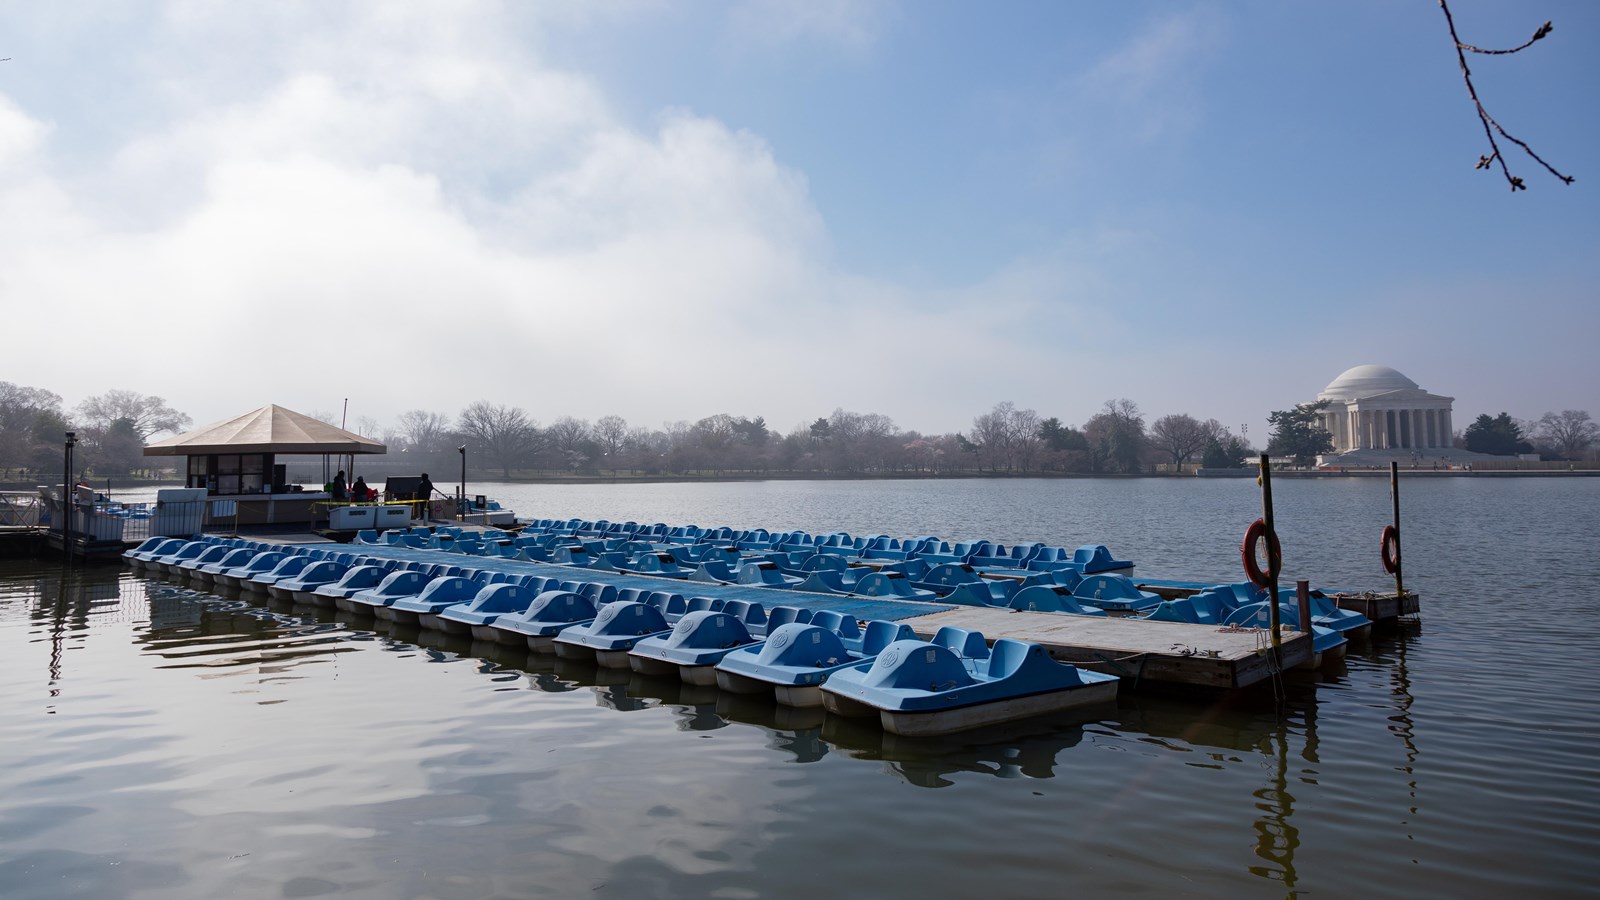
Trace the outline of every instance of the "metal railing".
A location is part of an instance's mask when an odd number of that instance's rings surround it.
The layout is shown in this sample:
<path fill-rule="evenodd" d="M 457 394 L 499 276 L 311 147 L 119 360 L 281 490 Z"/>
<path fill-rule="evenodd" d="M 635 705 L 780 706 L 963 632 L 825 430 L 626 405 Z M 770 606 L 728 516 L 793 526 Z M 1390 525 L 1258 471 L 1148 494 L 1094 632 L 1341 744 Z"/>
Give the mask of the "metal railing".
<path fill-rule="evenodd" d="M 39 528 L 48 523 L 49 518 L 42 501 L 37 492 L 7 491 L 0 493 L 0 526 L 16 528 Z"/>

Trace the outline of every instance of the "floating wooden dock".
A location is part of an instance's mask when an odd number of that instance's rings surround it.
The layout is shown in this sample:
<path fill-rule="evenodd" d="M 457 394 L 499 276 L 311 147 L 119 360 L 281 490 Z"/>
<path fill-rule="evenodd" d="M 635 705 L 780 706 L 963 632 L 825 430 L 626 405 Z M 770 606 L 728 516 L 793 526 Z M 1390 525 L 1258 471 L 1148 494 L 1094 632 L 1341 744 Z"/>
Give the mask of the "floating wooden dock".
<path fill-rule="evenodd" d="M 1277 672 L 1310 663 L 1314 655 L 1310 635 L 1286 630 L 1282 632 L 1280 662 L 1273 661 L 1267 632 L 1257 629 L 1237 630 L 1208 625 L 1014 611 L 996 608 L 961 607 L 906 620 L 920 637 L 928 638 L 946 624 L 980 631 L 989 639 L 1012 638 L 1040 644 L 1057 660 L 1121 677 L 1127 689 L 1143 681 L 1227 689 L 1242 688 L 1269 678 Z"/>
<path fill-rule="evenodd" d="M 755 586 L 724 585 L 431 550 L 355 544 L 348 551 L 369 556 L 454 564 L 467 568 L 661 590 L 694 596 L 749 600 L 769 609 L 778 606 L 801 606 L 847 612 L 863 620 L 888 619 L 906 622 L 920 637 L 929 637 L 946 624 L 981 631 L 990 641 L 1004 637 L 1041 644 L 1055 659 L 1122 677 L 1125 689 L 1158 684 L 1223 689 L 1244 688 L 1314 660 L 1310 635 L 1283 630 L 1280 659 L 1273 660 L 1266 631 L 1258 629 L 1238 630 L 1214 626 L 970 607 L 930 601 L 910 601 L 802 592 Z M 330 547 L 324 539 L 300 533 L 258 538 L 266 542 Z"/>

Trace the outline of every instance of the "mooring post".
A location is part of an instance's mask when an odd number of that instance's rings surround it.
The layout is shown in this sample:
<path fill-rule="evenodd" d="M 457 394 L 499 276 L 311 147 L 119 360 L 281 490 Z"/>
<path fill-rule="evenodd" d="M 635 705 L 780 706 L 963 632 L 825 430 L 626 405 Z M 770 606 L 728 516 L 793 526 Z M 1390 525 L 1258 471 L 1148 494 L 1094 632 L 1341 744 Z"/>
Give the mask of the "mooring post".
<path fill-rule="evenodd" d="M 1403 602 L 1404 592 L 1402 572 L 1402 559 L 1400 535 L 1400 505 L 1398 481 L 1398 464 L 1395 460 L 1390 462 L 1390 481 L 1392 504 L 1394 559 L 1394 572 L 1397 603 Z"/>
<path fill-rule="evenodd" d="M 76 441 L 75 432 L 69 431 L 65 433 L 64 452 L 64 465 L 62 503 L 63 518 L 62 527 L 63 559 L 64 563 L 70 564 L 72 556 L 71 544 L 73 531 L 72 515 L 75 496 L 71 475 L 73 464 L 73 452 Z"/>
<path fill-rule="evenodd" d="M 1279 568 L 1281 564 L 1281 554 L 1274 552 L 1274 548 L 1280 546 L 1276 538 L 1273 511 L 1269 455 L 1263 451 L 1259 458 L 1261 474 L 1260 479 L 1262 489 L 1263 519 L 1265 530 L 1264 541 L 1268 558 L 1267 573 L 1267 586 L 1271 645 L 1275 656 L 1281 658 L 1280 615 L 1278 605 Z"/>
<path fill-rule="evenodd" d="M 1297 609 L 1300 626 L 1298 630 L 1308 635 L 1312 634 L 1312 628 L 1310 606 L 1310 594 L 1309 581 L 1305 579 L 1296 579 L 1296 591 Z"/>

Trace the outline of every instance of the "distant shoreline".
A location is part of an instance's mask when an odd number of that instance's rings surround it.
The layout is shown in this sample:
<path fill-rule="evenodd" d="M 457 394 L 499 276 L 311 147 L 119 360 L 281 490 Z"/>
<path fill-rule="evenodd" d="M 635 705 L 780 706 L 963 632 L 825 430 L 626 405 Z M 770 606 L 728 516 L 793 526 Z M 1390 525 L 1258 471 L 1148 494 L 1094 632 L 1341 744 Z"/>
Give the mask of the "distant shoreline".
<path fill-rule="evenodd" d="M 614 475 L 514 476 L 508 478 L 469 473 L 468 486 L 482 483 L 569 485 L 733 483 L 773 481 L 924 481 L 1041 479 L 1054 480 L 1091 479 L 1116 480 L 1151 479 L 1186 479 L 1198 477 L 1193 473 L 982 473 L 894 474 L 780 473 L 694 476 L 676 475 Z M 1402 467 L 1399 471 L 1404 477 L 1457 478 L 1513 478 L 1600 477 L 1600 468 L 1556 469 L 1495 469 L 1469 470 L 1458 467 L 1447 470 Z M 1273 478 L 1387 478 L 1388 468 L 1349 468 L 1342 470 L 1273 469 Z M 122 478 L 110 478 L 112 490 L 135 488 L 180 488 L 186 486 L 183 481 Z M 1208 470 L 1203 478 L 1253 478 L 1256 474 L 1254 466 L 1240 469 Z M 0 483 L 2 491 L 34 491 L 39 482 L 8 481 Z M 102 489 L 107 479 L 91 477 L 90 484 Z"/>

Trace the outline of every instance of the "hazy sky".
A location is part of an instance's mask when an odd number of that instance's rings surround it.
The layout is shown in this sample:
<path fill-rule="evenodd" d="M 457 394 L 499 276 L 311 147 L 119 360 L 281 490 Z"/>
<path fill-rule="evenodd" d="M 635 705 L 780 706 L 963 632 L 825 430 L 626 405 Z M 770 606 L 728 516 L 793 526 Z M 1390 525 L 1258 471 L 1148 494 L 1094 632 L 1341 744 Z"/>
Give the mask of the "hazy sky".
<path fill-rule="evenodd" d="M 1600 114 L 1600 3 L 1452 0 L 1464 41 L 1492 47 L 1518 44 L 1548 17 L 1553 36 L 1518 56 L 1472 59 L 1481 98 L 1508 129 L 1578 181 L 1565 187 L 1518 152 L 1509 160 L 1531 189 L 1512 195 L 1499 174 L 1472 170 L 1485 145 L 1435 0 L 1284 2 L 793 2 L 45 3 L 0 1 L 0 179 L 0 379 L 53 389 L 71 405 L 114 386 L 162 396 L 203 424 L 268 402 L 389 421 L 408 408 L 454 413 L 476 399 L 521 406 L 539 420 L 619 414 L 640 426 L 723 413 L 764 416 L 780 430 L 842 408 L 889 414 L 904 429 L 955 431 L 1002 399 L 1078 425 L 1110 398 L 1132 398 L 1151 417 L 1183 411 L 1264 437 L 1266 412 L 1311 398 L 1346 367 L 1387 364 L 1455 401 L 1458 425 L 1481 412 L 1586 409 L 1600 417 Z"/>

